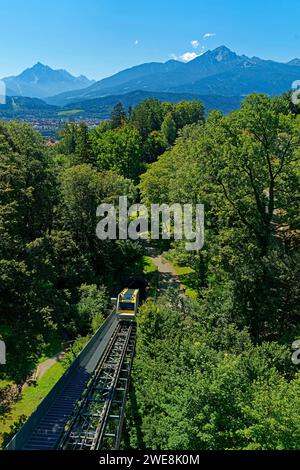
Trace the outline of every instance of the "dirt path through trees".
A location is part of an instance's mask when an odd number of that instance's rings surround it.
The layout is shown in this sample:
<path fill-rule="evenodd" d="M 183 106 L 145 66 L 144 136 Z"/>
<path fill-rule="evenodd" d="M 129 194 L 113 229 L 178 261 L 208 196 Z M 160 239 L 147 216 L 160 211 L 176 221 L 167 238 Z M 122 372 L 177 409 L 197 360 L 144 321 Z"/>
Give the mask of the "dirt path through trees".
<path fill-rule="evenodd" d="M 59 353 L 39 364 L 35 372 L 34 373 L 34 379 L 37 380 L 43 377 L 44 374 L 54 365 L 58 362 L 61 361 L 64 355 L 64 352 L 59 352 Z"/>
<path fill-rule="evenodd" d="M 156 254 L 153 252 L 149 254 L 152 261 L 156 266 L 160 274 L 159 281 L 159 290 L 166 289 L 170 287 L 179 289 L 183 294 L 185 290 L 183 286 L 181 285 L 180 280 L 175 268 L 172 263 L 168 261 L 161 255 Z"/>

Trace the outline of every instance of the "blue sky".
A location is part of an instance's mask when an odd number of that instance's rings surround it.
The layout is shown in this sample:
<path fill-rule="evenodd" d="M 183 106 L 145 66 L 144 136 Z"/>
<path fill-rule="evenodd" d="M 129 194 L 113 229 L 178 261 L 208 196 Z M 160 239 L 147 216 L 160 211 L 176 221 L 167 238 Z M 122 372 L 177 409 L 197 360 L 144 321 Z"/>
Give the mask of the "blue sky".
<path fill-rule="evenodd" d="M 195 0 L 11 0 L 0 0 L 0 77 L 19 73 L 24 69 L 39 61 L 47 64 L 54 68 L 64 68 L 77 75 L 84 74 L 91 78 L 99 79 L 123 69 L 140 63 L 154 61 L 166 61 L 173 56 L 187 59 L 206 50 L 225 45 L 238 53 L 281 61 L 287 61 L 295 57 L 300 57 L 300 2 L 288 3 L 282 0 Z M 207 32 L 212 35 L 205 38 Z"/>

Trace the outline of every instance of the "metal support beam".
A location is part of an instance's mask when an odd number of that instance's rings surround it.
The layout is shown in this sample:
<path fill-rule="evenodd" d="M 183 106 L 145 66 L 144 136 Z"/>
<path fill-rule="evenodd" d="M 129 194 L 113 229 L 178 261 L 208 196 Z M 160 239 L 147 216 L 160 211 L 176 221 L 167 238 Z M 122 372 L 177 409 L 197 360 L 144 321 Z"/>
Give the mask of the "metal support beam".
<path fill-rule="evenodd" d="M 83 450 L 108 449 L 119 449 L 125 410 L 125 404 L 133 358 L 135 342 L 136 326 L 134 322 L 120 322 L 116 328 L 85 392 L 79 401 L 60 441 L 58 448 L 63 449 Z"/>

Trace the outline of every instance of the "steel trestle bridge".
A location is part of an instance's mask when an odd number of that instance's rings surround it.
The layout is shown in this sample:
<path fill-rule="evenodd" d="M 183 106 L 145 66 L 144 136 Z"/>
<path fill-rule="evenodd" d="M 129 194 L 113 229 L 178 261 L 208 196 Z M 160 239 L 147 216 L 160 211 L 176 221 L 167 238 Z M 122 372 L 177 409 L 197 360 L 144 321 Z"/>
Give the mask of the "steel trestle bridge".
<path fill-rule="evenodd" d="M 53 449 L 68 450 L 108 450 L 119 449 L 125 412 L 126 397 L 129 387 L 136 337 L 136 324 L 134 320 L 120 321 L 114 310 L 101 327 L 69 368 L 6 447 L 7 450 L 49 450 Z"/>
<path fill-rule="evenodd" d="M 124 417 L 126 394 L 128 389 L 134 350 L 136 327 L 133 323 L 120 322 L 111 339 L 108 348 L 100 362 L 81 402 L 74 414 L 58 447 L 64 449 L 81 450 L 118 449 L 120 444 L 122 427 Z"/>

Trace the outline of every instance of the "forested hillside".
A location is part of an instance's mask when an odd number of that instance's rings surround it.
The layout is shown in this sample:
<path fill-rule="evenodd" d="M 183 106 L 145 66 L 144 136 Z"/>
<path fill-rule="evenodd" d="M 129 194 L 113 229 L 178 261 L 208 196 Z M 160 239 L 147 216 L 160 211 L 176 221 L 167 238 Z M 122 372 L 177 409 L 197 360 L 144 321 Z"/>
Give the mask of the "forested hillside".
<path fill-rule="evenodd" d="M 113 200 L 121 191 L 133 199 L 135 192 L 132 182 L 110 171 L 101 171 L 73 155 L 56 154 L 45 146 L 38 134 L 34 133 L 28 125 L 12 123 L 6 124 L 1 123 L 1 296 L 1 335 L 6 342 L 8 359 L 5 373 L 19 381 L 24 379 L 46 346 L 53 338 L 70 339 L 79 334 L 86 334 L 89 329 L 89 318 L 78 307 L 82 294 L 89 289 L 92 296 L 94 285 L 100 286 L 118 282 L 118 272 L 139 254 L 139 246 L 120 242 L 108 242 L 98 243 L 95 236 L 96 210 L 99 201 Z"/>
<path fill-rule="evenodd" d="M 299 116 L 291 115 L 288 100 L 281 98 L 271 99 L 261 95 L 253 95 L 245 100 L 241 109 L 226 117 L 216 112 L 211 114 L 205 123 L 199 123 L 185 128 L 173 147 L 152 164 L 141 178 L 141 195 L 145 202 L 203 202 L 205 206 L 206 241 L 204 249 L 194 254 L 185 252 L 183 243 L 173 245 L 173 255 L 178 262 L 194 269 L 193 288 L 197 291 L 198 299 L 192 302 L 173 294 L 164 296 L 156 303 L 151 301 L 142 308 L 139 318 L 138 340 L 131 400 L 129 439 L 130 445 L 156 449 L 299 449 L 299 369 L 291 360 L 291 344 L 300 335 L 299 320 L 300 293 L 299 246 L 299 175 L 300 127 Z"/>
<path fill-rule="evenodd" d="M 291 360 L 291 344 L 299 336 L 300 276 L 299 224 L 300 120 L 297 107 L 290 105 L 289 97 L 271 98 L 264 95 L 253 95 L 246 98 L 240 109 L 227 116 L 212 111 L 205 120 L 203 106 L 200 102 L 161 103 L 155 99 L 148 99 L 126 112 L 120 103 L 115 106 L 111 118 L 90 132 L 85 124 L 69 123 L 64 129 L 59 143 L 51 148 L 26 124 L 0 122 L 0 229 L 2 242 L 0 249 L 0 336 L 7 344 L 7 365 L 1 371 L 1 378 L 21 385 L 52 345 L 90 335 L 102 322 L 109 308 L 109 298 L 116 295 L 124 281 L 124 274 L 130 275 L 146 252 L 146 243 L 120 240 L 102 241 L 96 237 L 96 207 L 103 202 L 118 202 L 118 196 L 128 195 L 129 202 L 158 203 L 203 203 L 205 207 L 205 246 L 198 252 L 185 252 L 184 242 L 165 242 L 164 247 L 179 265 L 192 268 L 191 281 L 195 295 L 193 300 L 170 289 L 157 298 L 149 299 L 139 311 L 137 345 L 126 425 L 124 447 L 167 449 L 294 449 L 300 446 L 299 392 L 299 369 Z M 4 415 L 8 408 L 1 406 L 0 413 Z"/>
<path fill-rule="evenodd" d="M 1 203 L 0 226 L 1 233 L 0 280 L 0 339 L 5 341 L 7 353 L 7 364 L 0 369 L 0 412 L 4 417 L 4 425 L 10 409 L 12 399 L 17 398 L 22 386 L 42 359 L 59 351 L 62 343 L 72 342 L 78 338 L 79 347 L 85 343 L 80 339 L 93 333 L 101 324 L 110 307 L 110 297 L 116 295 L 145 252 L 140 242 L 124 241 L 100 241 L 96 236 L 96 207 L 103 202 L 118 203 L 119 196 L 127 194 L 129 203 L 138 200 L 139 175 L 145 171 L 147 163 L 153 161 L 173 143 L 179 130 L 184 126 L 203 119 L 203 105 L 197 102 L 174 104 L 162 104 L 157 100 L 147 100 L 127 114 L 120 103 L 115 107 L 111 119 L 90 132 L 85 124 L 68 124 L 62 132 L 60 143 L 53 147 L 47 146 L 39 134 L 33 131 L 28 124 L 0 122 L 0 197 Z M 14 383 L 19 387 L 16 395 Z"/>

